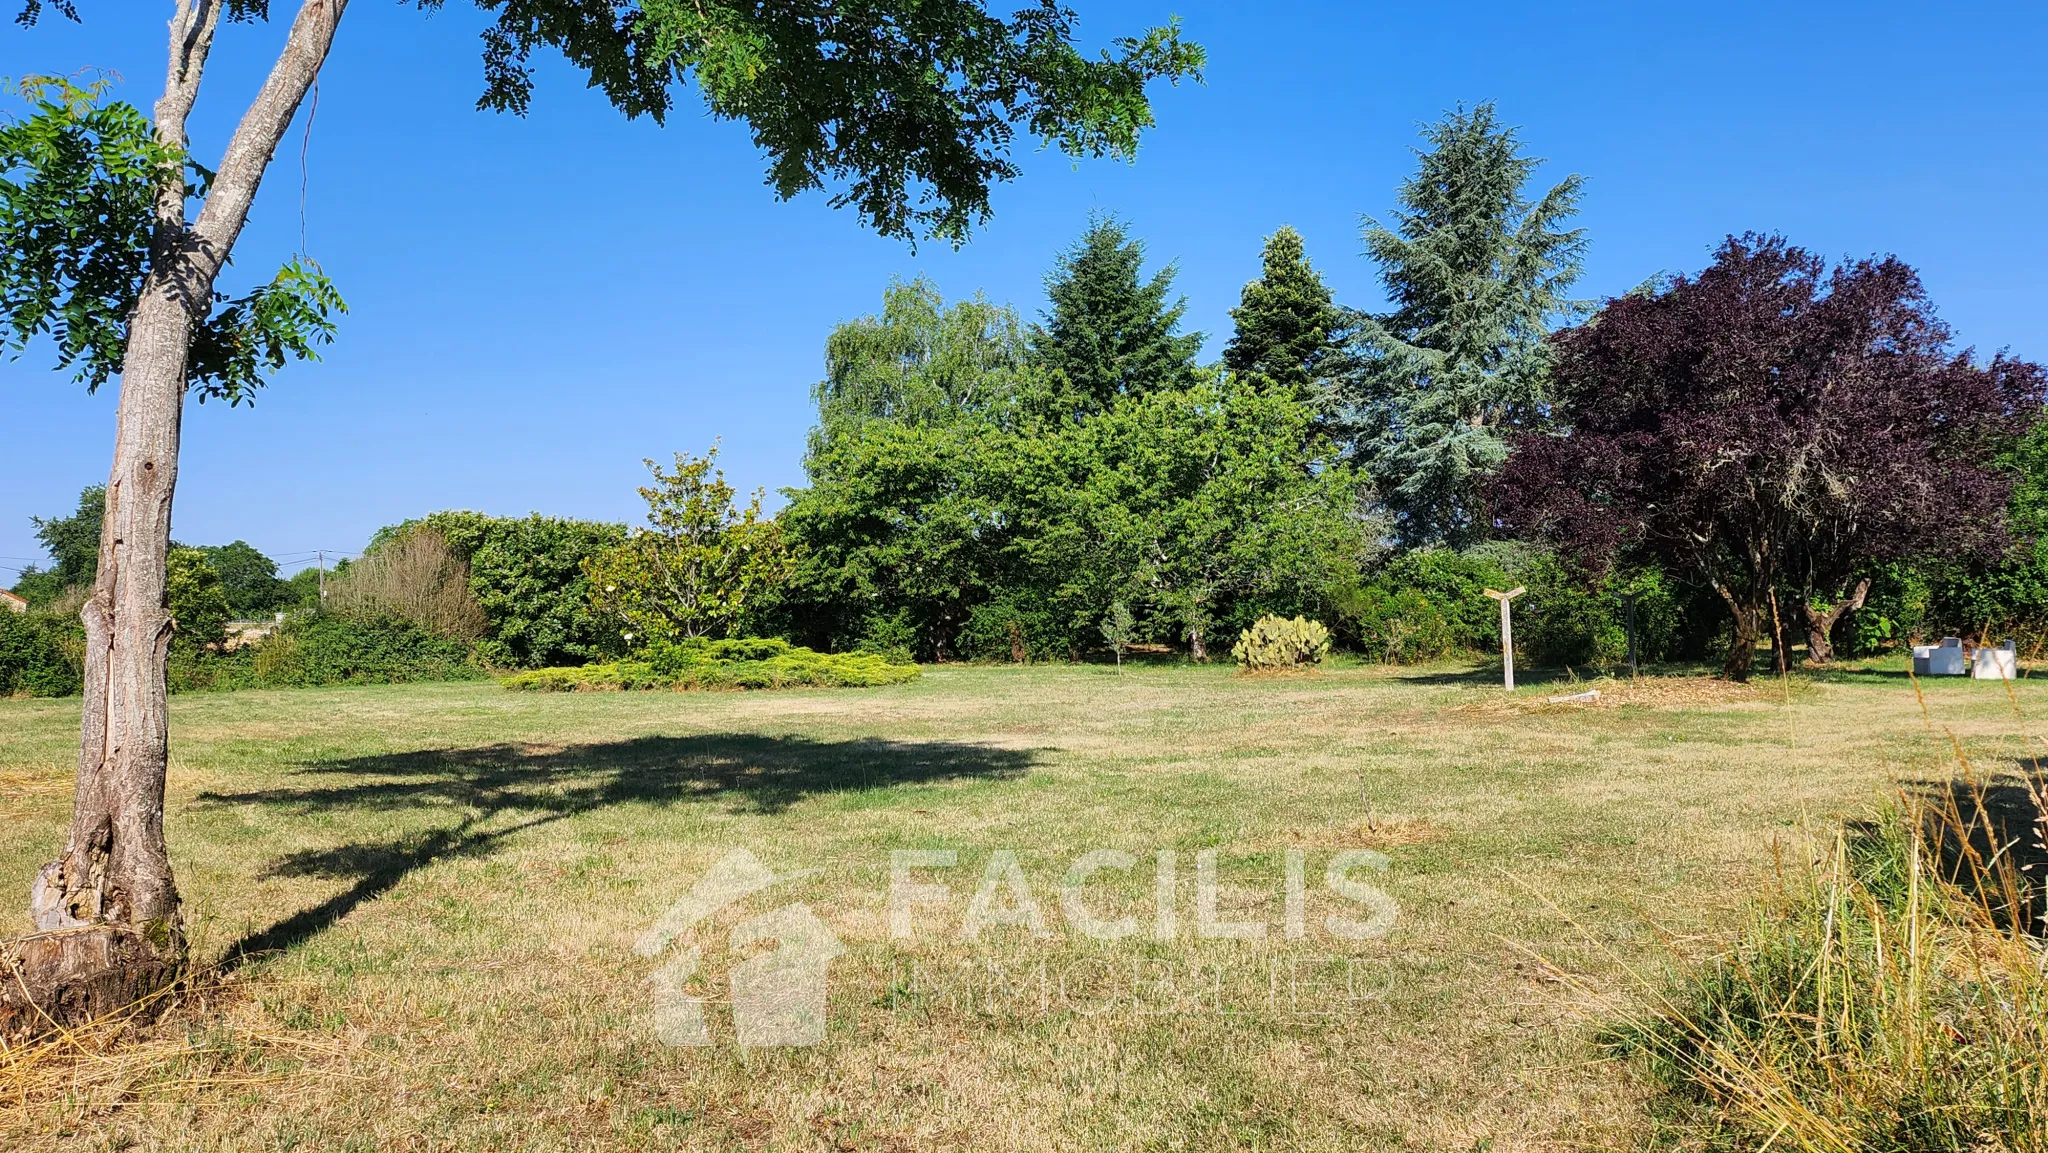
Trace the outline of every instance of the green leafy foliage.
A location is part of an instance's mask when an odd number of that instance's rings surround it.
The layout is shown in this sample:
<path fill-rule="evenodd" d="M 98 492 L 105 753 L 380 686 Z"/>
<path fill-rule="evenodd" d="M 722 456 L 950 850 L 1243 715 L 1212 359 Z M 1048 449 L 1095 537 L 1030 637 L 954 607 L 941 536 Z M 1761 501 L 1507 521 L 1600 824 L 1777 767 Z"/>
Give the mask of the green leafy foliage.
<path fill-rule="evenodd" d="M 1483 589 L 1509 587 L 1508 575 L 1495 558 L 1440 547 L 1411 550 L 1398 556 L 1368 582 L 1336 597 L 1337 608 L 1360 653 L 1391 664 L 1434 660 L 1456 653 L 1499 649 L 1498 613 L 1494 602 L 1484 596 Z"/>
<path fill-rule="evenodd" d="M 169 682 L 174 691 L 220 690 L 356 684 L 383 684 L 478 679 L 487 675 L 474 661 L 468 645 L 432 633 L 404 619 L 391 616 L 321 613 L 292 616 L 271 636 L 256 645 L 224 653 L 175 653 L 169 668 Z"/>
<path fill-rule="evenodd" d="M 2012 491 L 2006 509 L 2006 526 L 2013 540 L 1996 560 L 1884 565 L 1877 570 L 1866 608 L 1847 617 L 1852 649 L 1865 652 L 1902 643 L 1915 636 L 1966 635 L 1982 637 L 2015 636 L 2031 649 L 2048 641 L 2048 421 L 2038 421 L 1998 463 L 2012 477 Z"/>
<path fill-rule="evenodd" d="M 1269 615 L 1260 618 L 1242 632 L 1232 650 L 1232 656 L 1246 671 L 1264 671 L 1306 668 L 1320 664 L 1330 650 L 1330 633 L 1321 623 L 1298 616 L 1291 619 Z"/>
<path fill-rule="evenodd" d="M 701 638 L 676 642 L 656 642 L 647 646 L 642 659 L 572 668 L 551 668 L 513 674 L 502 682 L 509 689 L 535 691 L 659 689 L 693 690 L 810 687 L 867 687 L 900 683 L 917 678 L 918 666 L 869 653 L 823 654 L 776 639 L 739 639 L 709 640 Z"/>
<path fill-rule="evenodd" d="M 318 611 L 321 607 L 320 589 L 324 579 L 321 570 L 314 566 L 308 566 L 284 581 L 287 608 L 310 612 Z M 332 576 L 349 562 L 343 560 L 327 570 L 326 576 Z"/>
<path fill-rule="evenodd" d="M 104 99 L 111 82 L 101 79 L 82 85 L 61 77 L 29 76 L 14 88 L 29 105 L 28 115 L 0 122 L 0 346 L 20 350 L 44 334 L 56 344 L 57 362 L 93 391 L 120 371 L 126 350 L 127 325 L 147 275 L 160 189 L 175 187 L 185 200 L 206 196 L 213 176 L 179 151 L 159 143 L 148 117 L 129 103 Z M 212 311 L 196 325 L 187 365 L 189 385 L 202 401 L 216 397 L 235 405 L 251 402 L 264 377 L 292 359 L 317 359 L 316 348 L 335 336 L 333 315 L 347 310 L 332 282 L 310 261 L 295 257 L 268 283 L 237 299 L 215 292 Z"/>
<path fill-rule="evenodd" d="M 287 583 L 278 578 L 276 563 L 246 542 L 238 540 L 226 545 L 196 547 L 218 576 L 231 614 L 235 619 L 253 619 L 289 606 L 293 602 Z"/>
<path fill-rule="evenodd" d="M 789 503 L 777 519 L 793 553 L 791 577 L 779 611 L 793 634 L 830 648 L 914 646 L 920 653 L 940 660 L 955 654 L 954 634 L 1009 566 L 1004 555 L 1010 532 L 1002 517 L 1004 458 L 1014 439 L 999 429 L 980 423 L 910 423 L 876 421 L 822 441 L 807 460 L 813 484 L 788 493 Z"/>
<path fill-rule="evenodd" d="M 1618 668 L 1626 661 L 1628 600 L 1634 598 L 1639 663 L 1668 659 L 1680 655 L 1687 594 L 1655 569 L 1615 570 L 1596 578 L 1575 569 L 1547 550 L 1517 542 L 1492 542 L 1461 550 L 1438 547 L 1405 551 L 1364 583 L 1333 598 L 1345 633 L 1364 656 L 1389 663 L 1418 663 L 1464 654 L 1498 653 L 1500 641 L 1498 605 L 1484 591 L 1522 586 L 1529 590 L 1513 603 L 1517 658 L 1534 667 Z"/>
<path fill-rule="evenodd" d="M 843 326 L 828 345 L 828 382 L 819 389 L 820 418 L 806 463 L 811 479 L 778 518 L 792 555 L 792 577 L 772 619 L 793 637 L 832 649 L 908 647 L 922 657 L 1004 660 L 1070 658 L 1099 646 L 1102 606 L 1124 601 L 1134 618 L 1133 639 L 1186 640 L 1192 653 L 1268 611 L 1317 612 L 1329 587 L 1352 580 L 1376 550 L 1374 525 L 1358 514 L 1358 477 L 1338 462 L 1303 398 L 1260 379 L 1195 368 L 1161 278 L 1139 280 L 1140 252 L 1119 227 L 1096 224 L 1055 279 L 1055 309 L 1028 353 L 1018 348 L 1014 323 L 978 301 L 948 310 L 926 289 L 892 288 L 883 317 Z M 1089 393 L 1074 393 L 1070 369 L 1085 362 Z"/>
<path fill-rule="evenodd" d="M 41 612 L 17 613 L 0 609 L 0 697 L 19 695 L 44 697 L 67 696 L 81 691 L 84 641 L 83 627 L 75 617 Z"/>
<path fill-rule="evenodd" d="M 166 599 L 175 628 L 172 641 L 173 649 L 189 653 L 220 647 L 225 638 L 226 624 L 233 616 L 221 577 L 201 550 L 174 546 L 167 555 Z"/>
<path fill-rule="evenodd" d="M 29 115 L 0 122 L 0 304 L 5 342 L 18 349 L 44 333 L 56 341 L 58 364 L 95 389 L 119 371 L 125 348 L 125 322 L 146 271 L 158 187 L 183 180 L 187 197 L 201 194 L 205 177 L 178 152 L 158 143 L 147 115 L 128 103 L 102 100 L 112 81 L 103 78 L 81 85 L 60 77 L 29 77 L 12 89 L 30 105 Z"/>
<path fill-rule="evenodd" d="M 701 459 L 676 454 L 674 473 L 666 473 L 652 460 L 646 461 L 655 483 L 638 491 L 649 506 L 647 529 L 634 533 L 627 541 L 590 558 L 583 566 L 595 609 L 618 623 L 622 640 L 650 642 L 730 635 L 738 629 L 759 593 L 781 581 L 785 568 L 779 527 L 762 516 L 760 491 L 743 511 L 735 506 L 735 492 L 716 465 L 716 445 Z"/>
<path fill-rule="evenodd" d="M 1891 562 L 1876 568 L 1863 608 L 1845 616 L 1838 628 L 1841 646 L 1848 655 L 1863 656 L 1892 651 L 1941 627 L 1933 607 L 1936 584 L 1954 585 L 1945 589 L 1954 600 L 1973 599 L 1982 587 L 1976 580 L 1957 580 L 1951 567 Z"/>
<path fill-rule="evenodd" d="M 1121 665 L 1125 652 L 1137 639 L 1136 621 L 1127 603 L 1120 600 L 1113 604 L 1097 626 L 1104 643 L 1112 650 L 1117 664 Z"/>
<path fill-rule="evenodd" d="M 1394 309 L 1385 315 L 1357 317 L 1360 358 L 1345 397 L 1355 450 L 1395 517 L 1398 531 L 1407 543 L 1466 543 L 1484 534 L 1480 486 L 1506 461 L 1508 433 L 1540 422 L 1548 389 L 1549 356 L 1544 340 L 1552 325 L 1577 315 L 1582 307 L 1565 296 L 1580 274 L 1585 241 L 1582 230 L 1563 227 L 1577 210 L 1582 181 L 1569 176 L 1532 203 L 1523 192 L 1540 161 L 1523 155 L 1513 129 L 1500 125 L 1491 103 L 1451 114 L 1428 128 L 1417 174 L 1402 185 L 1391 228 L 1373 221 L 1364 232 L 1368 252 L 1378 264 Z"/>
<path fill-rule="evenodd" d="M 223 399 L 233 406 L 251 402 L 265 375 L 281 369 L 289 359 L 318 360 L 317 347 L 331 342 L 338 328 L 332 318 L 348 310 L 337 289 L 314 261 L 297 256 L 284 264 L 270 282 L 237 299 L 216 292 L 216 311 L 195 330 L 189 356 L 188 374 L 199 400 Z"/>
<path fill-rule="evenodd" d="M 882 313 L 838 325 L 826 341 L 826 377 L 814 389 L 819 422 L 811 437 L 812 453 L 824 453 L 832 438 L 874 419 L 916 425 L 968 418 L 1007 421 L 1028 389 L 1024 342 L 1016 310 L 977 298 L 947 306 L 930 282 L 921 278 L 909 283 L 893 282 L 885 292 Z"/>
<path fill-rule="evenodd" d="M 692 77 L 714 117 L 745 121 L 756 145 L 769 155 L 769 181 L 784 199 L 832 183 L 834 206 L 850 206 L 884 235 L 928 235 L 958 243 L 989 213 L 989 187 L 1018 175 L 1009 151 L 1019 128 L 1071 155 L 1130 155 L 1154 116 L 1145 90 L 1150 81 L 1199 77 L 1205 54 L 1172 24 L 1113 41 L 1112 49 L 1091 60 L 1074 43 L 1074 14 L 1049 0 L 1028 5 L 1005 21 L 972 0 L 909 0 L 764 6 L 726 2 L 594 4 L 568 0 L 507 4 L 479 0 L 497 19 L 485 32 L 483 108 L 524 114 L 531 100 L 533 51 L 556 48 L 625 114 L 665 120 L 677 85 Z M 423 9 L 438 9 L 445 0 L 416 0 Z"/>
<path fill-rule="evenodd" d="M 488 624 L 477 646 L 479 658 L 493 667 L 529 668 L 600 659 L 624 652 L 616 623 L 593 609 L 584 563 L 627 539 L 624 525 L 533 515 L 522 518 L 499 518 L 469 511 L 446 511 L 380 531 L 372 546 L 406 530 L 410 523 L 422 524 L 439 532 L 458 558 L 469 566 L 470 589 Z"/>

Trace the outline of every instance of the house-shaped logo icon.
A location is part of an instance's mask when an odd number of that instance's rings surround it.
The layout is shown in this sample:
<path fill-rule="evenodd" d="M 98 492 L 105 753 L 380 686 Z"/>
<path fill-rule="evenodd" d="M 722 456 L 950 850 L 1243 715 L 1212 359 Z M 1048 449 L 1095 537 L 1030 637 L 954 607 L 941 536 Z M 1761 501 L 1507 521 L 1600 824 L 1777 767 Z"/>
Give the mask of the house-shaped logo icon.
<path fill-rule="evenodd" d="M 727 941 L 735 953 L 771 940 L 776 947 L 750 956 L 729 970 L 730 998 L 737 1043 L 744 1048 L 809 1046 L 820 1043 L 825 1035 L 828 966 L 846 951 L 837 937 L 805 904 L 797 901 L 736 924 Z M 658 957 L 708 917 L 782 880 L 745 849 L 735 849 L 719 861 L 634 944 L 642 957 Z M 701 964 L 701 950 L 692 944 L 653 974 L 655 1036 L 666 1045 L 707 1046 L 713 1042 L 702 999 L 689 994 L 685 986 Z"/>

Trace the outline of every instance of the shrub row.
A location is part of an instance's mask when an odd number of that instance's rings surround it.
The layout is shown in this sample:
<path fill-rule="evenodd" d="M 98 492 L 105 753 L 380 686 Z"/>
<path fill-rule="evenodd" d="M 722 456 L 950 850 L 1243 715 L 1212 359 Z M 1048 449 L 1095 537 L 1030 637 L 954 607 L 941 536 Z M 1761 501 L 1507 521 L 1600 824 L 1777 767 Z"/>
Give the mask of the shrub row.
<path fill-rule="evenodd" d="M 611 691 L 641 689 L 766 689 L 790 687 L 866 687 L 907 682 L 921 674 L 916 665 L 871 653 L 824 654 L 773 639 L 697 640 L 650 645 L 642 659 L 566 668 L 549 668 L 513 674 L 502 682 L 509 689 L 529 691 Z"/>
<path fill-rule="evenodd" d="M 429 632 L 394 616 L 325 613 L 289 619 L 277 632 L 259 644 L 229 652 L 173 653 L 168 675 L 172 691 L 226 690 L 267 687 L 303 687 L 344 684 L 383 684 L 480 679 L 489 675 L 474 662 L 468 645 Z"/>
<path fill-rule="evenodd" d="M 0 609 L 0 695 L 61 696 L 81 692 L 84 640 L 83 627 L 76 618 L 52 613 L 20 614 Z"/>
<path fill-rule="evenodd" d="M 1639 660 L 1675 658 L 1688 647 L 1682 634 L 1686 595 L 1653 570 L 1612 573 L 1597 582 L 1571 571 L 1548 551 L 1509 542 L 1495 542 L 1464 550 L 1429 548 L 1402 553 L 1364 585 L 1341 591 L 1331 599 L 1341 634 L 1365 657 L 1389 663 L 1414 663 L 1474 652 L 1498 652 L 1500 636 L 1498 607 L 1483 591 L 1525 586 L 1529 591 L 1514 602 L 1517 656 L 1536 666 L 1617 666 L 1627 657 L 1627 600 L 1634 598 Z"/>

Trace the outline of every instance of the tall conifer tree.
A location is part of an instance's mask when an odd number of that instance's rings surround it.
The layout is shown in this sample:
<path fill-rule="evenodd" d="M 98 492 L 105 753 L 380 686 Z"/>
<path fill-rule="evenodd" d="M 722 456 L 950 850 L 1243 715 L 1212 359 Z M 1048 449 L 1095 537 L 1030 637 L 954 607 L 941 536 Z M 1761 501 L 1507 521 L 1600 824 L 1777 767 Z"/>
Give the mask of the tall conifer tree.
<path fill-rule="evenodd" d="M 1043 325 L 1034 326 L 1031 341 L 1037 363 L 1053 373 L 1063 402 L 1079 413 L 1101 412 L 1121 397 L 1192 382 L 1203 334 L 1177 332 L 1186 307 L 1185 298 L 1169 298 L 1176 269 L 1170 264 L 1143 280 L 1143 247 L 1119 220 L 1096 219 L 1076 244 L 1061 255 L 1046 285 L 1051 304 Z"/>
<path fill-rule="evenodd" d="M 1334 303 L 1331 291 L 1305 256 L 1302 236 L 1285 225 L 1265 241 L 1262 276 L 1244 286 L 1239 306 L 1230 312 L 1236 329 L 1223 355 L 1224 364 L 1236 374 L 1259 377 L 1305 401 L 1322 400 L 1346 362 L 1347 313 Z"/>
<path fill-rule="evenodd" d="M 1532 203 L 1523 191 L 1541 160 L 1525 156 L 1512 128 L 1500 126 L 1490 102 L 1467 113 L 1458 109 L 1427 129 L 1417 173 L 1401 186 L 1391 229 L 1368 217 L 1363 233 L 1368 253 L 1379 265 L 1393 311 L 1360 320 L 1360 363 L 1346 390 L 1354 449 L 1408 543 L 1463 542 L 1485 534 L 1479 487 L 1505 461 L 1507 434 L 1538 420 L 1547 391 L 1549 360 L 1544 338 L 1554 324 L 1581 314 L 1583 306 L 1565 295 L 1581 273 L 1584 231 L 1564 226 L 1577 209 L 1583 182 L 1570 175 Z"/>

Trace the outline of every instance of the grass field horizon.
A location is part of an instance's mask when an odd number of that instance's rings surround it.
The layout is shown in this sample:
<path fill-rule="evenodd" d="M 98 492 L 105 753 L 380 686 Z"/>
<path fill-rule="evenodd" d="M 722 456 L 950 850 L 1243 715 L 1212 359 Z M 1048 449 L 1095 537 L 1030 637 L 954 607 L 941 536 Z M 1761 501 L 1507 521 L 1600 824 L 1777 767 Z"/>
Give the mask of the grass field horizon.
<path fill-rule="evenodd" d="M 1980 774 L 2013 769 L 2048 686 L 1922 681 L 1926 711 L 1895 659 L 1739 687 L 1695 676 L 1606 681 L 1593 705 L 1548 704 L 1556 678 L 1503 694 L 1487 666 L 1357 667 L 1283 678 L 1164 666 L 929 666 L 920 681 L 886 688 L 745 693 L 513 693 L 489 683 L 189 694 L 174 699 L 167 825 L 196 953 L 227 985 L 101 1063 L 82 1062 L 68 1090 L 0 1101 L 0 1143 L 19 1148 L 988 1149 L 1103 1148 L 1641 1148 L 1653 1134 L 1636 1075 L 1595 1052 L 1583 987 L 1626 993 L 1632 973 L 1715 950 L 1784 855 L 1874 809 L 1897 783 L 1954 776 L 1953 735 Z M 0 899 L 15 894 L 5 932 L 24 931 L 28 879 L 60 846 L 68 816 L 78 701 L 0 700 Z M 726 974 L 759 952 L 729 935 L 745 918 L 800 902 L 838 937 L 823 1043 L 801 1048 L 738 1048 Z M 665 913 L 733 849 L 745 849 L 782 879 L 772 891 L 710 914 L 687 939 L 702 955 L 679 992 L 702 1000 L 710 1046 L 677 1048 L 656 1038 L 657 977 L 676 956 L 635 950 Z M 1383 937 L 1333 938 L 1325 918 L 1358 913 L 1323 882 L 1326 863 L 1364 849 L 1385 858 L 1359 875 L 1399 905 Z M 911 938 L 891 935 L 891 852 L 952 850 L 958 863 L 917 872 L 950 893 L 917 908 Z M 1060 883 L 1083 853 L 1128 852 L 1137 864 L 1090 878 L 1088 909 L 1138 928 L 1113 941 L 1075 933 Z M 995 923 L 963 940 L 975 889 L 1000 873 L 1010 852 L 1046 927 Z M 1259 939 L 1202 939 L 1196 861 L 1214 849 L 1221 919 L 1264 924 Z M 1160 933 L 1154 862 L 1176 854 L 1172 933 Z M 1306 864 L 1302 897 L 1288 896 L 1289 862 Z"/>

